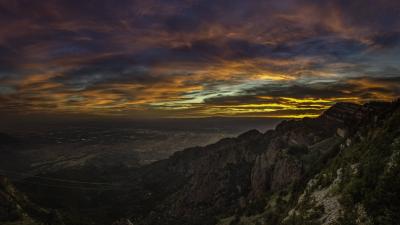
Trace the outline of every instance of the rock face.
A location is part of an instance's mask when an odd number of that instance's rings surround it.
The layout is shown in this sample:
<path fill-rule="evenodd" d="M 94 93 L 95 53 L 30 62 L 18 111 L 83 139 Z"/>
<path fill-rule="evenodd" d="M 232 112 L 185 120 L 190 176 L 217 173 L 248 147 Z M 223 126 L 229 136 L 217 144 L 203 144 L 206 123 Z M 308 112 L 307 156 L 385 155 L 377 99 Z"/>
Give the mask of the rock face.
<path fill-rule="evenodd" d="M 247 132 L 236 138 L 224 139 L 214 144 L 205 147 L 188 149 L 174 154 L 171 158 L 156 163 L 138 170 L 131 182 L 140 187 L 142 192 L 147 192 L 147 198 L 140 200 L 141 204 L 152 205 L 144 214 L 132 215 L 141 224 L 216 224 L 216 216 L 221 217 L 235 214 L 250 207 L 256 202 L 268 195 L 285 190 L 294 185 L 302 183 L 321 163 L 334 156 L 339 148 L 339 143 L 348 143 L 350 139 L 344 140 L 345 136 L 353 134 L 359 125 L 371 120 L 374 116 L 383 114 L 394 104 L 388 103 L 372 103 L 364 105 L 359 105 L 351 103 L 338 103 L 330 108 L 318 118 L 284 121 L 273 130 L 262 133 L 255 130 Z M 127 196 L 137 195 L 130 191 Z"/>

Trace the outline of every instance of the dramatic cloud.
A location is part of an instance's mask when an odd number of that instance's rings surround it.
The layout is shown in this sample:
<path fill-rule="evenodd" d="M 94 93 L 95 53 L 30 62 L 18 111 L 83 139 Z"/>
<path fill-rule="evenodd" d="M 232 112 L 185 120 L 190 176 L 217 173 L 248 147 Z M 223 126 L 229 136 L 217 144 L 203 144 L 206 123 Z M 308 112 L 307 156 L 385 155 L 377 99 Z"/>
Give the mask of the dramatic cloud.
<path fill-rule="evenodd" d="M 368 1 L 363 0 L 345 1 L 340 0 L 326 1 L 300 0 L 263 1 L 221 0 L 122 0 L 118 1 L 102 0 L 6 1 L 0 0 L 0 113 L 25 115 L 38 113 L 57 114 L 97 114 L 115 116 L 160 117 L 239 116 L 297 117 L 314 116 L 338 101 L 363 102 L 373 100 L 391 100 L 400 96 L 400 3 L 394 0 Z"/>

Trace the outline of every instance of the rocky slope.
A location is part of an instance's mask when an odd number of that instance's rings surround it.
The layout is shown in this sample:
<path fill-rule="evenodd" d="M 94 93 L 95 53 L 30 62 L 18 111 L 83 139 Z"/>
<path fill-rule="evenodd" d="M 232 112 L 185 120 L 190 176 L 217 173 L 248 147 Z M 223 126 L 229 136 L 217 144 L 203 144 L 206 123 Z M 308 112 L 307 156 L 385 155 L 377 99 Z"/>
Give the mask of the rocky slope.
<path fill-rule="evenodd" d="M 380 224 L 384 225 L 398 224 L 400 212 L 400 179 L 398 175 L 400 171 L 400 112 L 398 104 L 386 107 L 386 113 L 377 114 L 374 110 L 374 105 L 367 105 L 362 108 L 369 117 L 357 117 L 361 123 L 355 124 L 356 129 L 346 137 L 344 143 L 340 145 L 340 151 L 333 160 L 312 178 L 308 182 L 302 193 L 283 221 L 287 224 L 322 224 L 326 225 L 333 224 Z"/>

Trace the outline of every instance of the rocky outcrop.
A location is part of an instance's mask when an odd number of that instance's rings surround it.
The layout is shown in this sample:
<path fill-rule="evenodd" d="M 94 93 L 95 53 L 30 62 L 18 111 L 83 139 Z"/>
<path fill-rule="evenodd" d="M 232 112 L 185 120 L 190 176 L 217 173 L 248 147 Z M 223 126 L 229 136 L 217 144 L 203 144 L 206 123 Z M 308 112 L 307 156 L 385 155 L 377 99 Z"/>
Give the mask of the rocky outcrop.
<path fill-rule="evenodd" d="M 271 185 L 270 184 L 272 192 L 273 191 L 278 190 L 285 187 L 290 184 L 300 179 L 303 173 L 302 166 L 301 162 L 291 158 L 286 157 L 277 161 L 274 168 Z"/>

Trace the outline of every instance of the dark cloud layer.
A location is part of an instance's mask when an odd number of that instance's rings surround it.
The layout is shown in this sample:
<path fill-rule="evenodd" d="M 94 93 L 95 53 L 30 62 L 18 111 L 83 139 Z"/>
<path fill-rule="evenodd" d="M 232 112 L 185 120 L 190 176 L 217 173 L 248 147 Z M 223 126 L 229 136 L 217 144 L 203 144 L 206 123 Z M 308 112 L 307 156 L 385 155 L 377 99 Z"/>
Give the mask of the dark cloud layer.
<path fill-rule="evenodd" d="M 173 117 L 222 115 L 227 116 L 254 116 L 299 117 L 316 115 L 333 103 L 339 101 L 362 102 L 372 100 L 390 100 L 400 96 L 400 2 L 392 0 L 317 1 L 309 0 L 256 1 L 228 0 L 122 0 L 118 1 L 102 0 L 79 1 L 75 0 L 34 1 L 22 0 L 8 1 L 0 0 L 0 113 L 22 114 L 32 113 L 65 114 L 75 113 L 138 116 Z"/>

